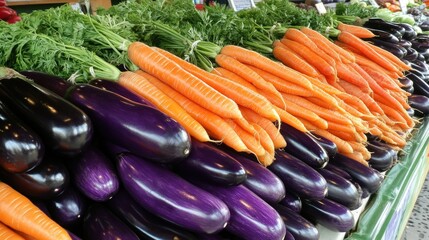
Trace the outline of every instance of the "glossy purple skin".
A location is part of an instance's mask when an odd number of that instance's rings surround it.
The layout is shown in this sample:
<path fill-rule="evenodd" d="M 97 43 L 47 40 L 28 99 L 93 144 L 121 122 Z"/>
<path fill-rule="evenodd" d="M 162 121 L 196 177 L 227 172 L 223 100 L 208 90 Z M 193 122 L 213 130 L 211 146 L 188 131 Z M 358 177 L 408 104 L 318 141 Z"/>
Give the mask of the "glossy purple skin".
<path fill-rule="evenodd" d="M 39 85 L 40 85 L 52 91 L 61 96 L 65 96 L 67 90 L 73 85 L 64 79 L 60 77 L 36 71 L 21 71 L 20 73 L 28 78 L 32 80 Z"/>
<path fill-rule="evenodd" d="M 80 192 L 79 192 L 70 186 L 60 195 L 58 197 L 54 198 L 47 202 L 47 206 L 51 214 L 51 218 L 55 221 L 62 226 L 66 228 L 73 227 L 77 226 L 82 220 L 84 216 L 84 212 L 86 209 L 86 201 Z"/>
<path fill-rule="evenodd" d="M 281 202 L 280 200 L 279 204 L 288 208 L 293 211 L 298 213 L 301 211 L 302 207 L 302 203 L 300 197 L 293 193 L 289 192 L 287 193 L 286 193 L 285 197 Z"/>
<path fill-rule="evenodd" d="M 67 98 L 86 112 L 92 119 L 100 137 L 112 143 L 125 148 L 137 155 L 145 158 L 164 163 L 176 161 L 187 157 L 190 151 L 190 136 L 180 124 L 171 118 L 156 109 L 134 102 L 111 92 L 89 85 L 78 85 L 70 93 Z"/>
<path fill-rule="evenodd" d="M 246 179 L 246 172 L 242 165 L 242 164 L 221 150 L 209 144 L 200 142 L 197 140 L 193 139 L 191 147 L 191 152 L 189 156 L 175 165 L 175 167 L 179 174 L 184 177 L 194 177 L 205 181 L 227 186 L 237 185 L 243 183 Z"/>
<path fill-rule="evenodd" d="M 285 224 L 288 232 L 291 233 L 296 240 L 318 240 L 320 236 L 318 230 L 313 224 L 298 213 L 295 212 L 284 206 L 276 204 L 274 207 L 281 217 Z"/>
<path fill-rule="evenodd" d="M 192 239 L 196 240 L 198 238 L 189 232 L 159 218 L 146 210 L 135 201 L 132 198 L 126 190 L 122 188 L 113 198 L 106 202 L 109 209 L 125 222 L 132 226 L 137 235 L 143 239 L 155 239 L 159 240 L 164 239 Z"/>
<path fill-rule="evenodd" d="M 412 73 L 408 73 L 406 76 L 411 80 L 413 81 L 414 92 L 413 93 L 420 95 L 425 95 L 423 96 L 429 97 L 429 84 L 425 82 L 425 80 L 417 76 L 416 74 Z"/>
<path fill-rule="evenodd" d="M 14 173 L 18 173 L 28 171 L 40 164 L 45 154 L 45 147 L 43 142 L 39 135 L 23 122 L 0 100 L 0 167 L 9 172 Z"/>
<path fill-rule="evenodd" d="M 371 157 L 368 161 L 369 165 L 373 168 L 381 172 L 385 171 L 391 168 L 395 160 L 395 158 L 396 152 L 392 150 L 392 151 L 387 150 L 384 148 L 371 144 L 367 144 L 367 148 L 371 153 Z"/>
<path fill-rule="evenodd" d="M 156 108 L 152 103 L 145 99 L 139 96 L 131 91 L 120 85 L 116 82 L 108 80 L 100 79 L 90 80 L 89 84 L 97 87 L 102 89 L 110 91 L 136 102 L 149 106 Z"/>
<path fill-rule="evenodd" d="M 303 201 L 303 207 L 302 212 L 303 216 L 313 220 L 331 230 L 341 232 L 346 232 L 352 229 L 354 225 L 354 219 L 352 214 L 350 210 L 344 206 L 329 199 L 325 198 L 325 199 L 314 201 Z"/>
<path fill-rule="evenodd" d="M 110 210 L 103 206 L 98 204 L 90 207 L 84 219 L 83 231 L 84 235 L 84 239 L 111 240 L 125 239 L 128 240 L 139 240 L 138 236 L 123 222 L 110 211 Z"/>
<path fill-rule="evenodd" d="M 338 151 L 338 149 L 335 143 L 326 138 L 323 137 L 316 134 L 312 134 L 313 139 L 325 150 L 329 157 L 330 158 L 334 157 L 335 155 Z"/>
<path fill-rule="evenodd" d="M 333 164 L 329 164 L 323 169 L 326 169 L 348 180 L 352 180 L 353 179 L 348 172 L 347 172 L 341 168 Z"/>
<path fill-rule="evenodd" d="M 199 182 L 195 179 L 194 183 L 223 200 L 230 210 L 231 214 L 231 217 L 226 228 L 227 231 L 243 239 L 250 240 L 270 239 L 271 240 L 280 240 L 284 239 L 286 232 L 286 228 L 284 223 L 278 213 L 267 203 L 243 185 L 224 187 Z"/>
<path fill-rule="evenodd" d="M 229 154 L 239 162 L 241 163 L 245 170 L 247 175 L 247 179 L 243 184 L 250 190 L 260 197 L 265 201 L 269 203 L 276 203 L 283 199 L 285 195 L 286 191 L 285 187 L 282 181 L 276 175 L 260 164 L 246 157 L 235 152 L 230 151 Z"/>
<path fill-rule="evenodd" d="M 103 152 L 93 146 L 92 146 L 86 150 L 80 158 L 75 160 L 69 164 L 73 179 L 74 184 L 85 196 L 94 201 L 105 201 L 111 198 L 118 190 L 120 185 L 119 183 L 119 179 L 115 171 L 113 163 L 110 160 Z"/>
<path fill-rule="evenodd" d="M 311 167 L 299 159 L 285 152 L 277 151 L 276 154 L 276 160 L 267 168 L 275 174 L 282 180 L 285 185 L 286 189 L 293 192 L 299 196 L 304 199 L 315 199 L 313 200 L 321 199 L 325 197 L 327 192 L 327 185 L 326 181 L 321 174 Z"/>
<path fill-rule="evenodd" d="M 286 233 L 285 240 L 295 240 L 294 236 L 288 231 L 286 231 Z"/>
<path fill-rule="evenodd" d="M 411 107 L 415 109 L 415 114 L 419 116 L 425 116 L 429 114 L 429 97 L 422 95 L 414 94 L 408 97 L 408 103 L 409 103 Z"/>
<path fill-rule="evenodd" d="M 125 188 L 133 198 L 137 202 L 144 208 L 157 216 L 162 218 L 186 229 L 197 232 L 201 232 L 210 234 L 219 231 L 225 227 L 230 217 L 230 212 L 225 203 L 215 196 L 191 184 L 169 170 L 159 165 L 131 154 L 122 154 L 117 157 L 117 166 L 122 183 Z"/>

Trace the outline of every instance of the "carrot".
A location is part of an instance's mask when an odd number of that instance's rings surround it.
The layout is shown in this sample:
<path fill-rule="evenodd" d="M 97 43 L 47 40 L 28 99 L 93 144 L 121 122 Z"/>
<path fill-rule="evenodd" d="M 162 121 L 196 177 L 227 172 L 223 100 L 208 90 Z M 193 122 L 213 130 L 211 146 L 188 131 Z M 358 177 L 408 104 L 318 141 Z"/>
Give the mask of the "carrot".
<path fill-rule="evenodd" d="M 387 93 L 385 94 L 391 98 L 392 99 L 387 98 L 385 95 L 377 94 L 374 95 L 374 98 L 379 104 L 382 103 L 389 106 L 391 108 L 396 112 L 401 115 L 403 119 L 404 119 L 406 124 L 411 127 L 414 126 L 414 123 L 412 119 L 406 111 L 398 101 L 389 94 Z"/>
<path fill-rule="evenodd" d="M 255 86 L 254 86 L 243 78 L 232 72 L 224 68 L 220 67 L 217 67 L 213 69 L 211 73 L 224 77 L 233 81 L 256 92 L 257 92 L 257 90 Z"/>
<path fill-rule="evenodd" d="M 370 153 L 366 147 L 363 143 L 355 142 L 356 141 L 352 141 L 348 143 L 352 146 L 353 150 L 359 152 L 363 154 L 364 159 L 369 159 L 370 155 Z"/>
<path fill-rule="evenodd" d="M 360 74 L 353 70 L 353 68 L 348 65 L 342 63 L 338 63 L 337 66 L 337 70 L 338 76 L 339 78 L 359 87 L 363 92 L 371 94 L 372 91 L 368 83 Z"/>
<path fill-rule="evenodd" d="M 66 230 L 52 220 L 27 198 L 12 188 L 4 182 L 0 182 L 0 220 L 6 225 L 11 228 L 24 233 L 41 240 L 62 240 L 71 239 Z"/>
<path fill-rule="evenodd" d="M 251 124 L 243 117 L 244 118 L 232 119 L 232 120 L 239 126 L 244 130 L 255 136 L 255 139 L 256 137 L 259 141 L 259 137 L 256 130 L 255 129 L 252 124 Z"/>
<path fill-rule="evenodd" d="M 254 123 L 250 125 L 252 125 L 258 134 L 260 139 L 261 144 L 264 148 L 270 155 L 274 156 L 275 148 L 274 144 L 271 138 L 267 132 L 260 126 L 257 124 Z"/>
<path fill-rule="evenodd" d="M 302 123 L 301 121 L 291 114 L 284 110 L 274 105 L 274 107 L 279 114 L 282 121 L 283 122 L 289 125 L 302 132 L 308 132 L 308 131 Z"/>
<path fill-rule="evenodd" d="M 240 138 L 244 143 L 250 151 L 252 153 L 257 156 L 263 155 L 266 151 L 265 150 L 259 141 L 254 135 L 243 129 L 238 125 L 231 119 L 225 119 L 225 120 L 236 132 L 240 137 Z"/>
<path fill-rule="evenodd" d="M 268 82 L 251 69 L 244 64 L 233 58 L 227 55 L 222 54 L 218 54 L 215 59 L 218 64 L 223 67 L 235 73 L 250 82 L 258 89 L 268 92 L 272 94 L 283 102 L 283 98 L 276 88 L 269 82 Z"/>
<path fill-rule="evenodd" d="M 274 156 L 267 152 L 265 152 L 265 154 L 258 156 L 257 157 L 258 162 L 264 166 L 266 167 L 270 165 L 271 165 L 274 160 Z"/>
<path fill-rule="evenodd" d="M 364 159 L 363 155 L 359 152 L 355 152 L 351 153 L 343 153 L 344 156 L 345 154 L 345 156 L 350 158 L 366 166 L 368 166 L 368 162 Z"/>
<path fill-rule="evenodd" d="M 349 94 L 344 91 L 344 93 L 335 96 L 345 102 L 345 104 L 354 108 L 358 111 L 364 115 L 362 115 L 360 116 L 369 115 L 373 115 L 363 101 L 359 98 L 353 95 Z"/>
<path fill-rule="evenodd" d="M 324 92 L 328 94 L 335 95 L 342 94 L 342 91 L 335 88 L 334 86 L 327 83 L 324 83 L 317 79 L 309 77 L 307 77 L 308 80 L 315 86 L 316 86 Z"/>
<path fill-rule="evenodd" d="M 284 148 L 287 144 L 284 138 L 279 132 L 275 125 L 269 120 L 265 118 L 264 118 L 255 112 L 250 109 L 243 107 L 240 106 L 240 109 L 243 115 L 249 122 L 254 123 L 262 127 L 269 135 L 274 144 L 275 149 L 276 148 Z"/>
<path fill-rule="evenodd" d="M 248 50 L 244 48 L 238 46 L 232 45 L 227 45 L 222 48 L 221 53 L 232 57 L 245 64 L 251 65 L 258 68 L 277 76 L 287 81 L 294 83 L 303 87 L 307 89 L 312 89 L 311 83 L 299 72 L 285 66 L 277 63 L 266 57 L 254 51 Z"/>
<path fill-rule="evenodd" d="M 366 28 L 360 26 L 347 24 L 340 22 L 337 27 L 337 29 L 343 32 L 347 32 L 352 34 L 359 38 L 371 38 L 375 37 L 375 34 L 374 34 L 369 30 Z"/>
<path fill-rule="evenodd" d="M 408 129 L 409 127 L 407 122 L 404 118 L 396 109 L 389 106 L 383 103 L 379 102 L 378 104 L 383 110 L 387 116 L 391 119 L 403 129 Z"/>
<path fill-rule="evenodd" d="M 138 42 L 133 42 L 128 49 L 128 58 L 141 69 L 164 82 L 191 100 L 198 103 L 205 108 L 225 118 L 237 118 L 242 117 L 237 105 L 234 101 L 215 90 L 199 79 L 186 71 L 154 49 L 144 43 Z M 145 91 L 146 90 L 141 88 L 139 92 Z M 132 85 L 131 82 L 128 86 Z"/>
<path fill-rule="evenodd" d="M 273 54 L 276 59 L 280 61 L 287 66 L 292 68 L 299 72 L 300 72 L 308 76 L 317 77 L 319 74 L 317 70 L 304 59 L 300 56 L 285 46 L 281 46 L 282 43 L 277 40 L 276 41 L 276 42 L 281 44 L 274 45 Z"/>
<path fill-rule="evenodd" d="M 317 51 L 318 49 L 318 47 L 306 34 L 301 31 L 297 29 L 292 28 L 288 28 L 283 37 L 289 39 L 293 41 L 298 42 L 313 50 L 313 51 Z"/>
<path fill-rule="evenodd" d="M 261 95 L 254 91 L 226 78 L 221 77 L 214 74 L 209 73 L 198 67 L 162 49 L 156 48 L 156 50 L 160 52 L 174 62 L 184 69 L 197 77 L 218 91 L 236 102 L 237 104 L 248 107 L 273 121 L 281 121 L 276 111 L 271 107 L 271 103 L 265 98 Z"/>
<path fill-rule="evenodd" d="M 365 66 L 373 69 L 378 72 L 383 73 L 393 78 L 397 78 L 397 74 L 396 76 L 394 72 L 387 70 L 379 65 L 368 58 L 359 54 L 355 54 L 356 59 L 356 63 L 362 67 Z"/>
<path fill-rule="evenodd" d="M 5 240 L 26 240 L 22 237 L 17 233 L 11 229 L 7 226 L 0 222 L 0 239 Z"/>
<path fill-rule="evenodd" d="M 386 50 L 372 44 L 368 43 L 368 45 L 372 48 L 378 53 L 386 58 L 395 64 L 403 71 L 411 70 L 411 67 L 403 62 L 403 61 L 396 56 L 390 52 Z"/>
<path fill-rule="evenodd" d="M 340 131 L 353 134 L 353 135 L 357 135 L 357 133 L 355 127 L 352 125 L 344 125 L 333 122 L 328 122 L 328 131 L 334 130 L 332 131 Z"/>
<path fill-rule="evenodd" d="M 348 93 L 357 97 L 363 101 L 368 108 L 372 113 L 377 115 L 377 114 L 381 115 L 384 114 L 383 110 L 379 107 L 377 103 L 369 94 L 365 93 L 358 87 L 350 83 L 340 79 L 339 83 L 342 88 Z"/>
<path fill-rule="evenodd" d="M 203 142 L 211 141 L 207 133 L 203 127 L 192 117 L 178 104 L 164 93 L 157 88 L 146 78 L 140 75 L 142 73 L 140 70 L 136 73 L 130 72 L 123 72 L 118 82 L 121 85 L 147 99 L 167 115 L 174 119 L 182 125 L 186 130 L 189 134 Z"/>
<path fill-rule="evenodd" d="M 331 43 L 329 40 L 322 36 L 325 39 L 320 39 L 319 37 L 309 36 L 308 36 L 311 41 L 313 41 L 322 52 L 323 50 L 323 53 L 328 55 L 335 61 L 340 62 L 338 61 L 344 62 L 340 56 L 340 54 L 335 50 L 337 49 L 332 48 L 329 43 L 325 42 L 327 41 Z M 347 61 L 345 62 L 349 62 L 351 61 Z"/>
<path fill-rule="evenodd" d="M 341 139 L 345 141 L 356 141 L 360 142 L 361 140 L 362 139 L 358 135 L 347 132 L 338 131 L 332 130 L 327 130 L 328 132 Z"/>

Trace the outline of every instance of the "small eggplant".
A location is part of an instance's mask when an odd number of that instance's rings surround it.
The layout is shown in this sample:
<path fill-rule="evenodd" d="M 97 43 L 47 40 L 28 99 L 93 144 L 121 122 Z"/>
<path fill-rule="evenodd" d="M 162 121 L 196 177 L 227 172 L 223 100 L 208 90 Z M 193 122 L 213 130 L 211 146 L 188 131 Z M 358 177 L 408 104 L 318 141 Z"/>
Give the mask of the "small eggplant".
<path fill-rule="evenodd" d="M 369 18 L 363 25 L 364 27 L 382 30 L 390 33 L 395 35 L 400 40 L 405 32 L 405 29 L 402 27 L 394 24 L 390 22 L 385 21 L 380 18 Z"/>
<path fill-rule="evenodd" d="M 402 40 L 399 40 L 398 45 L 402 46 L 403 47 L 408 50 L 408 49 L 412 48 L 412 43 L 409 41 L 404 39 L 400 39 Z"/>
<path fill-rule="evenodd" d="M 318 240 L 320 236 L 317 228 L 309 221 L 299 214 L 295 212 L 284 206 L 278 204 L 274 206 L 274 207 L 281 217 L 285 224 L 288 232 L 292 234 L 295 239 L 300 240 Z"/>
<path fill-rule="evenodd" d="M 403 47 L 396 43 L 392 43 L 377 39 L 370 39 L 369 41 L 376 46 L 377 46 L 390 52 L 400 59 L 406 56 L 407 52 L 407 50 Z"/>
<path fill-rule="evenodd" d="M 312 136 L 316 141 L 327 153 L 330 159 L 331 158 L 335 156 L 335 155 L 338 151 L 338 149 L 335 143 L 326 138 L 319 135 L 313 133 Z"/>
<path fill-rule="evenodd" d="M 427 96 L 414 94 L 408 97 L 408 102 L 413 109 L 415 109 L 415 115 L 418 116 L 425 116 L 429 114 L 429 97 Z"/>
<path fill-rule="evenodd" d="M 413 26 L 407 23 L 395 23 L 398 25 L 404 28 L 405 30 L 404 34 L 403 34 L 402 38 L 406 40 L 411 40 L 417 37 L 417 33 L 413 27 Z"/>
<path fill-rule="evenodd" d="M 390 169 L 394 162 L 395 158 L 394 155 L 396 154 L 388 150 L 379 146 L 374 145 L 370 143 L 367 145 L 367 149 L 371 152 L 371 157 L 368 161 L 369 165 L 373 168 L 381 172 L 383 172 L 389 169 Z"/>
<path fill-rule="evenodd" d="M 429 97 L 429 84 L 425 82 L 422 78 L 419 77 L 415 74 L 411 72 L 406 73 L 406 77 L 413 81 L 414 91 L 415 94 L 422 95 Z"/>
<path fill-rule="evenodd" d="M 279 204 L 284 206 L 295 212 L 299 213 L 300 212 L 302 208 L 302 204 L 301 200 L 299 196 L 291 192 L 289 192 L 285 195 L 284 199 L 279 202 Z"/>
<path fill-rule="evenodd" d="M 353 179 L 348 172 L 347 172 L 341 168 L 333 164 L 329 164 L 323 169 L 326 169 L 337 174 L 338 175 L 348 180 L 352 180 Z"/>
<path fill-rule="evenodd" d="M 379 40 L 396 44 L 398 44 L 400 40 L 393 34 L 383 30 L 371 28 L 366 28 L 369 30 L 376 36 L 372 38 L 364 39 L 365 40 L 377 39 Z"/>
<path fill-rule="evenodd" d="M 405 56 L 402 58 L 409 61 L 413 61 L 417 60 L 418 54 L 417 50 L 414 50 L 416 49 L 409 47 L 411 48 L 406 48 L 407 52 Z"/>
<path fill-rule="evenodd" d="M 37 84 L 44 87 L 57 94 L 60 96 L 64 96 L 69 88 L 73 85 L 64 79 L 57 76 L 52 75 L 45 73 L 37 71 L 21 71 L 20 73 L 31 80 L 32 80 Z"/>

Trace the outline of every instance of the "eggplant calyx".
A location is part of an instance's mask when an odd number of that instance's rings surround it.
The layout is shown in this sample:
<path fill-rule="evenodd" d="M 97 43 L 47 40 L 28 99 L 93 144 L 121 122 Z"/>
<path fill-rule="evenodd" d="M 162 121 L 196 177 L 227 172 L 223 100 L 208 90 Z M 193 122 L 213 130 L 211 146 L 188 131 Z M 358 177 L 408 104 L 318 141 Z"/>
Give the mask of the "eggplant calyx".
<path fill-rule="evenodd" d="M 0 80 L 3 79 L 19 78 L 25 80 L 30 80 L 27 78 L 23 75 L 13 69 L 5 67 L 0 67 Z"/>

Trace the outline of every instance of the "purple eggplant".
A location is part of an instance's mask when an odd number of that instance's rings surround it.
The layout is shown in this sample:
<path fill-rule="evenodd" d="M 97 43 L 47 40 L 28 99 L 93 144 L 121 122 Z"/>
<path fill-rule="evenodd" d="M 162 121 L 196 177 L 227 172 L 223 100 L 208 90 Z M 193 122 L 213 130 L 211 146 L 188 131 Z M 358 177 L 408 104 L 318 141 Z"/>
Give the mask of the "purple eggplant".
<path fill-rule="evenodd" d="M 94 201 L 105 201 L 111 198 L 119 189 L 119 180 L 113 165 L 110 160 L 105 154 L 95 147 L 92 146 L 86 150 L 79 159 L 69 163 L 69 167 L 73 177 L 73 183 L 85 196 Z"/>
<path fill-rule="evenodd" d="M 403 47 L 396 43 L 393 43 L 387 42 L 376 38 L 368 40 L 372 43 L 372 44 L 388 51 L 396 56 L 396 57 L 401 58 L 405 57 L 407 53 L 407 50 Z"/>
<path fill-rule="evenodd" d="M 295 240 L 294 236 L 288 231 L 286 231 L 286 233 L 285 240 Z"/>
<path fill-rule="evenodd" d="M 188 156 L 190 151 L 190 139 L 189 135 L 183 127 L 177 122 L 163 113 L 151 107 L 134 102 L 111 92 L 89 85 L 80 85 L 73 88 L 69 93 L 67 98 L 79 107 L 86 111 L 94 122 L 100 137 L 112 143 L 125 148 L 137 155 L 156 161 L 165 163 L 180 160 Z"/>
<path fill-rule="evenodd" d="M 285 196 L 279 203 L 279 204 L 284 206 L 290 209 L 295 212 L 299 213 L 300 212 L 302 207 L 302 203 L 300 197 L 294 193 L 288 192 Z"/>
<path fill-rule="evenodd" d="M 413 27 L 413 26 L 407 23 L 395 23 L 398 25 L 404 28 L 405 30 L 404 34 L 402 36 L 403 39 L 407 40 L 411 40 L 417 37 L 417 33 Z"/>
<path fill-rule="evenodd" d="M 367 149 L 371 152 L 371 157 L 368 161 L 369 165 L 373 168 L 381 172 L 383 172 L 389 170 L 392 166 L 394 162 L 396 153 L 393 153 L 396 151 L 390 151 L 386 149 L 379 146 L 374 145 L 370 143 L 367 145 Z"/>
<path fill-rule="evenodd" d="M 303 204 L 302 215 L 308 219 L 312 219 L 317 223 L 325 227 L 334 231 L 342 232 L 346 232 L 352 229 L 354 225 L 354 219 L 353 215 L 349 209 L 344 206 L 329 199 L 325 199 L 314 201 L 304 201 Z"/>
<path fill-rule="evenodd" d="M 41 72 L 35 71 L 21 71 L 20 73 L 26 77 L 32 80 L 37 84 L 44 87 L 57 94 L 64 97 L 67 91 L 72 85 L 72 84 L 68 82 L 64 79 L 60 77 Z"/>
<path fill-rule="evenodd" d="M 310 166 L 314 168 L 323 168 L 327 163 L 329 159 L 327 152 L 311 137 L 307 134 L 300 131 L 286 124 L 282 124 L 280 131 L 287 143 L 287 146 L 283 149 L 287 152 L 297 157 L 306 163 Z"/>
<path fill-rule="evenodd" d="M 362 205 L 361 197 L 361 193 L 357 189 L 353 183 L 346 179 L 328 170 L 324 169 L 318 169 L 319 173 L 326 179 L 328 188 L 327 196 L 326 197 L 352 210 L 356 209 Z"/>
<path fill-rule="evenodd" d="M 407 114 L 411 117 L 414 117 L 415 116 L 415 112 L 414 108 L 410 107 L 411 108 L 406 109 Z"/>
<path fill-rule="evenodd" d="M 414 93 L 419 95 L 423 95 L 427 97 L 429 97 L 429 84 L 425 82 L 422 78 L 419 77 L 415 74 L 411 72 L 406 73 L 406 77 L 413 81 Z"/>
<path fill-rule="evenodd" d="M 164 239 L 182 239 L 197 240 L 195 234 L 191 233 L 171 224 L 171 223 L 165 221 L 150 213 L 133 200 L 129 193 L 124 189 L 120 189 L 118 193 L 113 198 L 106 202 L 109 209 L 117 215 L 121 219 L 133 228 L 136 233 L 140 238 L 145 239 L 159 240 Z"/>
<path fill-rule="evenodd" d="M 328 155 L 329 158 L 331 158 L 335 156 L 335 155 L 338 151 L 336 144 L 330 140 L 326 138 L 319 135 L 313 133 L 312 136 L 321 147 L 325 150 Z"/>
<path fill-rule="evenodd" d="M 123 222 L 117 217 L 107 208 L 99 204 L 95 204 L 90 207 L 84 219 L 84 225 L 83 229 L 84 235 L 84 239 L 111 240 L 125 239 L 128 240 L 139 240 L 138 236 Z"/>
<path fill-rule="evenodd" d="M 401 88 L 410 93 L 413 93 L 414 92 L 413 81 L 412 82 L 409 78 L 405 77 L 400 77 L 402 78 L 399 78 L 400 83 L 403 85 Z"/>
<path fill-rule="evenodd" d="M 45 151 L 44 143 L 37 133 L 35 132 L 21 120 L 0 100 L 0 167 L 9 172 L 14 173 L 18 173 L 28 171 L 40 164 L 45 154 L 44 149 Z"/>
<path fill-rule="evenodd" d="M 193 139 L 191 147 L 191 152 L 189 156 L 175 165 L 175 168 L 180 175 L 186 178 L 187 176 L 192 177 L 196 177 L 204 181 L 212 182 L 213 183 L 227 186 L 232 185 L 237 185 L 243 183 L 246 179 L 246 172 L 241 163 L 236 160 L 221 150 L 209 144 L 200 142 L 197 140 Z"/>
<path fill-rule="evenodd" d="M 226 230 L 236 236 L 242 239 L 251 240 L 269 239 L 272 240 L 280 240 L 284 239 L 286 232 L 286 227 L 279 214 L 267 203 L 243 185 L 225 187 L 207 184 L 194 179 L 193 183 L 199 186 L 207 191 L 212 193 L 221 199 L 229 208 L 231 213 L 231 217 L 226 227 Z"/>
<path fill-rule="evenodd" d="M 152 103 L 129 90 L 122 86 L 116 82 L 108 80 L 100 79 L 90 80 L 89 84 L 105 90 L 113 92 L 131 100 L 142 104 L 156 108 Z"/>
<path fill-rule="evenodd" d="M 425 116 L 429 114 L 429 97 L 424 95 L 412 94 L 414 95 L 408 96 L 408 102 L 410 106 L 414 109 L 415 109 L 415 115 L 418 116 Z"/>
<path fill-rule="evenodd" d="M 412 43 L 408 40 L 403 39 L 399 40 L 398 44 L 408 50 L 408 49 L 412 49 Z"/>
<path fill-rule="evenodd" d="M 391 22 L 389 22 L 385 21 L 380 18 L 369 18 L 363 25 L 364 27 L 373 29 L 377 29 L 385 31 L 390 33 L 394 35 L 399 39 L 401 39 L 403 34 L 405 33 L 405 29 L 403 27 L 396 25 Z"/>
<path fill-rule="evenodd" d="M 295 193 L 302 198 L 307 199 L 321 199 L 325 197 L 327 192 L 327 184 L 325 180 L 322 175 L 299 159 L 285 152 L 278 151 L 276 155 L 276 159 L 268 168 L 274 173 L 282 180 L 285 185 L 286 189 L 291 191 Z"/>
<path fill-rule="evenodd" d="M 67 229 L 79 227 L 83 220 L 84 215 L 86 210 L 87 204 L 86 200 L 81 193 L 74 189 L 73 187 L 69 186 L 62 194 L 48 201 L 47 202 L 47 206 L 51 215 L 51 218 L 59 224 Z"/>
<path fill-rule="evenodd" d="M 26 122 L 33 130 L 37 132 L 44 142 L 46 147 L 48 147 L 57 153 L 61 153 L 65 155 L 75 155 L 81 153 L 91 141 L 93 132 L 92 124 L 89 118 L 83 111 L 53 92 L 31 81 L 15 78 L 3 79 L 0 82 L 0 98 L 5 100 L 6 104 L 16 112 L 18 116 Z"/>
<path fill-rule="evenodd" d="M 276 203 L 283 199 L 286 191 L 283 182 L 273 173 L 265 167 L 258 163 L 244 156 L 237 153 L 238 152 L 229 151 L 228 154 L 241 163 L 245 170 L 247 177 L 243 184 L 249 189 L 264 200 L 269 203 Z"/>
<path fill-rule="evenodd" d="M 193 231 L 211 234 L 223 229 L 230 217 L 230 213 L 228 207 L 219 198 L 191 184 L 169 170 L 159 165 L 131 154 L 124 153 L 117 157 L 117 166 L 123 185 L 133 198 L 136 201 L 144 208 L 157 216 L 162 218 L 186 229 Z"/>
<path fill-rule="evenodd" d="M 364 189 L 368 190 L 369 193 L 373 193 L 377 191 L 381 185 L 383 178 L 380 173 L 376 170 L 370 167 L 364 165 L 352 159 L 341 154 L 337 154 L 331 162 L 337 166 L 341 168 L 350 174 L 355 181 Z"/>
<path fill-rule="evenodd" d="M 326 169 L 348 180 L 352 180 L 353 179 L 348 172 L 347 172 L 341 168 L 333 164 L 329 164 L 323 169 Z"/>
<path fill-rule="evenodd" d="M 398 44 L 400 40 L 393 34 L 383 30 L 371 28 L 366 28 L 370 31 L 375 35 L 375 37 L 367 39 L 363 39 L 365 40 L 378 39 L 383 41 Z"/>
<path fill-rule="evenodd" d="M 66 167 L 59 159 L 54 159 L 50 157 L 45 157 L 41 164 L 29 171 L 22 173 L 10 173 L 0 169 L 0 174 L 3 181 L 7 183 L 15 189 L 27 197 L 41 199 L 51 199 L 61 194 L 67 187 L 70 181 L 70 175 Z"/>
<path fill-rule="evenodd" d="M 318 240 L 320 236 L 319 237 L 319 232 L 317 228 L 309 221 L 299 214 L 282 205 L 274 205 L 275 209 L 280 215 L 286 226 L 288 232 L 290 232 L 296 240 Z"/>
<path fill-rule="evenodd" d="M 413 61 L 417 60 L 418 54 L 417 50 L 414 49 L 410 47 L 410 48 L 405 49 L 407 50 L 407 51 L 406 55 L 402 58 L 409 61 Z"/>

